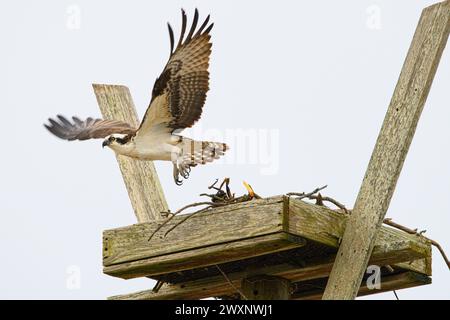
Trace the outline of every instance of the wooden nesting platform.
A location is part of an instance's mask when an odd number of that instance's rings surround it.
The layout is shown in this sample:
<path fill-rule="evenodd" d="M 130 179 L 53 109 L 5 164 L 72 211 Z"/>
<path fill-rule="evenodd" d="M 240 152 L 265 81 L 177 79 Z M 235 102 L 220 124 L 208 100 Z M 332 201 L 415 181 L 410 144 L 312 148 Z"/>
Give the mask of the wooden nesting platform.
<path fill-rule="evenodd" d="M 125 279 L 147 277 L 169 283 L 156 293 L 151 290 L 111 297 L 110 299 L 198 299 L 210 297 L 236 297 L 236 288 L 240 288 L 242 280 L 257 275 L 274 275 L 290 280 L 294 290 L 293 299 L 319 299 L 324 290 L 348 216 L 330 209 L 283 196 L 272 197 L 215 208 L 205 212 L 195 214 L 166 235 L 167 231 L 187 215 L 177 216 L 157 232 L 149 242 L 148 238 L 162 222 L 141 223 L 126 227 L 103 231 L 103 262 L 105 274 Z M 410 234 L 384 225 L 380 231 L 369 264 L 381 266 L 381 290 L 369 290 L 363 280 L 359 295 L 371 294 L 431 283 L 431 244 L 421 236 Z M 228 280 L 221 274 L 217 265 L 227 275 Z"/>

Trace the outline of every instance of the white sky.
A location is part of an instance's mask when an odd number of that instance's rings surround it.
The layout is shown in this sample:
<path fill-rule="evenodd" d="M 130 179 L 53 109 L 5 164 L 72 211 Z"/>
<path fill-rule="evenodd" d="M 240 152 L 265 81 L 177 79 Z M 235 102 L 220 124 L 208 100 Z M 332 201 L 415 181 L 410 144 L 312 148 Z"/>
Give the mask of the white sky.
<path fill-rule="evenodd" d="M 230 176 L 235 193 L 243 193 L 242 179 L 248 181 L 259 194 L 266 196 L 293 191 L 308 191 L 325 184 L 329 185 L 325 193 L 352 207 L 421 11 L 434 1 L 108 1 L 74 1 L 3 1 L 0 5 L 0 77 L 2 121 L 0 177 L 0 245 L 2 256 L 0 267 L 0 298 L 103 299 L 107 296 L 152 288 L 154 282 L 148 279 L 122 280 L 101 274 L 102 230 L 132 224 L 136 221 L 112 151 L 101 148 L 101 141 L 67 143 L 50 135 L 41 125 L 47 118 L 58 113 L 83 117 L 100 115 L 90 83 L 124 84 L 130 87 L 140 116 L 145 112 L 153 83 L 168 58 L 169 44 L 166 22 L 171 21 L 178 35 L 181 6 L 191 15 L 196 5 L 202 17 L 210 13 L 215 24 L 212 34 L 214 44 L 211 65 L 211 87 L 202 118 L 196 129 L 184 133 L 207 139 L 217 135 L 234 149 L 223 162 L 193 169 L 189 180 L 180 188 L 173 183 L 170 163 L 157 163 L 157 169 L 172 210 L 199 199 L 198 195 L 217 177 Z M 448 47 L 444 53 L 387 216 L 412 228 L 426 229 L 428 236 L 438 241 L 450 254 L 450 200 L 449 102 L 450 54 Z M 400 299 L 448 299 L 450 274 L 439 254 L 433 250 L 433 285 L 398 291 Z M 241 129 L 253 133 L 255 141 L 243 145 L 233 137 Z M 80 288 L 67 286 L 72 266 L 80 272 Z M 394 299 L 392 292 L 370 297 Z M 246 147 L 251 151 L 240 158 Z M 380 19 L 369 19 L 378 13 Z"/>

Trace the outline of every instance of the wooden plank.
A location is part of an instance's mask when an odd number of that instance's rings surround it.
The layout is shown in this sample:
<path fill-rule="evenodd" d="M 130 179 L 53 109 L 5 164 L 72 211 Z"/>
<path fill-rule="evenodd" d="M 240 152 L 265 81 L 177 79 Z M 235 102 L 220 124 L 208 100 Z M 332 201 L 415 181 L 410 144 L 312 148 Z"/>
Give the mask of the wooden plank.
<path fill-rule="evenodd" d="M 172 255 L 165 255 L 112 265 L 104 267 L 103 272 L 109 275 L 126 279 L 148 276 L 155 276 L 157 275 L 209 266 L 226 262 L 239 260 L 243 257 L 253 257 L 275 252 L 296 248 L 304 245 L 305 243 L 302 239 L 294 240 L 293 237 L 285 233 L 277 233 L 248 238 L 238 241 L 228 242 L 210 246 L 197 248 L 187 251 L 182 251 Z"/>
<path fill-rule="evenodd" d="M 432 256 L 430 251 L 430 255 L 427 257 L 422 259 L 412 260 L 414 261 L 403 262 L 395 264 L 396 268 L 401 268 L 407 270 L 412 270 L 421 273 L 425 275 L 430 276 L 432 275 Z"/>
<path fill-rule="evenodd" d="M 184 217 L 176 217 L 148 242 L 148 237 L 159 224 L 155 222 L 135 225 L 128 227 L 104 231 L 104 273 L 117 277 L 126 278 L 164 274 L 233 261 L 303 246 L 305 241 L 313 241 L 337 248 L 344 231 L 345 222 L 348 217 L 327 208 L 292 199 L 286 203 L 281 196 L 212 209 L 207 212 L 196 214 L 175 229 L 164 238 L 158 237 Z M 431 245 L 422 237 L 384 226 L 378 237 L 373 255 L 376 262 L 382 265 L 415 260 L 431 255 Z M 327 268 L 319 270 L 324 277 L 328 274 L 333 261 L 331 259 Z M 316 275 L 313 271 L 306 268 L 303 271 Z M 307 263 L 315 264 L 315 260 Z"/>
<path fill-rule="evenodd" d="M 196 214 L 178 226 L 164 238 L 164 233 L 187 216 L 176 217 L 160 229 L 149 242 L 148 238 L 160 224 L 156 222 L 133 225 L 133 226 L 104 231 L 104 273 L 110 275 L 126 279 L 145 276 L 156 275 L 185 270 L 231 261 L 294 248 L 304 245 L 304 240 L 289 234 L 282 232 L 283 204 L 283 197 L 279 197 L 257 200 L 216 208 L 206 212 Z"/>
<path fill-rule="evenodd" d="M 417 27 L 397 84 L 373 152 L 351 216 L 348 221 L 340 248 L 324 294 L 323 299 L 353 299 L 357 294 L 365 270 L 376 240 L 376 236 L 386 213 L 424 105 L 450 31 L 450 0 L 448 0 L 424 9 Z"/>
<path fill-rule="evenodd" d="M 116 156 L 117 160 L 138 222 L 147 222 L 161 218 L 161 211 L 167 211 L 168 207 L 160 182 L 153 164 L 151 161 L 141 161 L 122 156 Z M 93 84 L 94 91 L 102 114 L 104 119 L 112 119 L 124 121 L 138 127 L 139 122 L 135 107 L 128 88 L 124 86 L 112 85 Z"/>
<path fill-rule="evenodd" d="M 241 283 L 242 293 L 246 299 L 251 300 L 289 300 L 291 295 L 291 285 L 290 281 L 284 278 L 280 277 L 265 275 L 259 275 L 243 279 Z"/>
<path fill-rule="evenodd" d="M 185 282 L 173 285 L 166 285 L 156 293 L 151 290 L 140 291 L 135 293 L 113 296 L 108 299 L 115 300 L 155 300 L 178 299 L 202 299 L 210 297 L 233 295 L 236 291 L 222 275 Z M 335 256 L 323 257 L 322 260 L 310 261 L 303 267 L 294 266 L 290 264 L 282 264 L 227 274 L 227 276 L 233 284 L 235 288 L 241 289 L 242 279 L 249 278 L 259 274 L 271 275 L 284 278 L 293 282 L 297 282 L 323 278 L 328 277 L 334 262 Z M 431 269 L 431 260 L 427 259 L 420 259 L 411 263 L 400 263 L 391 265 L 395 268 L 400 268 L 412 272 L 426 276 L 429 269 Z M 384 263 L 375 256 L 370 261 L 371 264 L 382 265 Z"/>
<path fill-rule="evenodd" d="M 398 273 L 400 274 L 384 275 L 381 279 L 381 289 L 369 289 L 364 280 L 358 292 L 358 296 L 363 296 L 391 291 L 404 289 L 419 286 L 426 285 L 431 283 L 431 278 L 423 274 L 411 272 Z M 309 290 L 294 292 L 290 298 L 294 300 L 318 300 L 322 299 L 324 289 L 322 289 L 326 281 L 321 281 L 318 283 L 311 282 L 303 283 L 297 283 L 297 287 L 309 288 Z"/>
<path fill-rule="evenodd" d="M 351 216 L 340 213 L 322 206 L 315 205 L 302 201 L 294 199 L 290 199 L 289 204 L 289 216 L 288 231 L 292 234 L 330 246 L 337 248 L 344 234 L 345 228 L 347 221 Z M 429 256 L 431 248 L 427 240 L 419 235 L 411 234 L 402 231 L 388 226 L 382 226 L 376 237 L 375 246 L 373 254 L 379 255 L 383 255 L 387 263 L 391 259 L 405 259 L 402 261 L 411 261 L 421 257 L 425 257 Z"/>
<path fill-rule="evenodd" d="M 160 226 L 162 222 L 145 223 L 123 228 L 104 231 L 104 256 L 103 265 L 107 266 L 120 263 L 159 256 L 171 253 L 185 251 L 197 248 L 211 246 L 215 244 L 227 243 L 241 239 L 250 238 L 282 231 L 282 210 L 283 206 L 281 197 L 275 199 L 251 201 L 219 208 L 194 215 L 184 222 L 180 224 L 164 237 L 166 232 L 186 217 L 185 215 L 177 216 L 163 227 L 149 240 L 150 235 Z"/>

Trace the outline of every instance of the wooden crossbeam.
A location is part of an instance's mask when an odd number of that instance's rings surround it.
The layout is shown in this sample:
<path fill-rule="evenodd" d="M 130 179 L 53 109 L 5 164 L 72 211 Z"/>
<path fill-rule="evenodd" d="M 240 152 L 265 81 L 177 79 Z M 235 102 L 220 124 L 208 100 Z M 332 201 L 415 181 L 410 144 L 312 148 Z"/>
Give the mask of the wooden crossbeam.
<path fill-rule="evenodd" d="M 186 215 L 175 217 L 155 234 L 149 242 L 148 238 L 162 224 L 157 222 L 139 224 L 121 228 L 103 231 L 104 246 L 103 255 L 104 273 L 124 279 L 162 274 L 230 261 L 298 247 L 304 245 L 304 241 L 287 233 L 283 232 L 283 197 L 275 197 L 269 199 L 265 199 L 216 208 L 204 213 L 197 214 L 178 226 L 165 236 L 166 232 L 184 219 Z"/>
<path fill-rule="evenodd" d="M 164 227 L 148 242 L 149 237 L 161 223 L 155 222 L 145 223 L 104 231 L 104 272 L 110 275 L 127 279 L 136 277 L 160 275 L 235 261 L 266 254 L 301 247 L 311 242 L 335 248 L 339 247 L 339 242 L 344 233 L 345 226 L 348 216 L 324 207 L 281 196 L 258 200 L 212 209 L 207 212 L 195 214 L 164 237 L 165 232 L 187 216 L 176 217 Z M 431 255 L 431 246 L 423 237 L 407 233 L 384 225 L 378 237 L 372 256 L 373 262 L 382 265 L 398 263 L 427 257 Z M 322 269 L 316 270 L 315 261 L 305 262 L 313 269 L 303 268 L 302 273 L 325 277 L 331 269 L 333 260 L 329 260 L 326 265 L 321 261 Z"/>
<path fill-rule="evenodd" d="M 381 277 L 381 288 L 377 289 L 369 288 L 363 280 L 358 292 L 358 296 L 363 296 L 396 290 L 397 291 L 403 289 L 430 284 L 431 282 L 431 278 L 420 273 L 412 272 L 404 272 L 390 275 L 388 274 Z M 290 298 L 294 300 L 319 300 L 322 298 L 324 289 L 326 283 L 326 279 L 318 279 L 315 281 L 301 282 L 296 284 L 296 286 L 306 289 L 298 292 L 294 292 Z"/>
<path fill-rule="evenodd" d="M 146 222 L 158 219 L 161 219 L 161 211 L 168 211 L 168 206 L 154 166 L 151 161 L 142 161 L 136 160 L 122 156 L 117 156 L 117 160 L 138 222 Z M 111 119 L 124 121 L 129 123 L 137 128 L 139 125 L 139 121 L 133 101 L 128 88 L 124 86 L 116 85 L 93 84 L 94 91 L 102 114 L 104 119 Z"/>
<path fill-rule="evenodd" d="M 447 0 L 424 9 L 417 27 L 397 84 L 373 152 L 351 216 L 348 221 L 341 245 L 323 297 L 325 299 L 352 299 L 356 297 L 363 276 L 376 241 L 376 237 L 387 210 L 423 108 L 450 31 L 450 0 Z"/>
<path fill-rule="evenodd" d="M 210 297 L 231 296 L 236 294 L 236 288 L 241 290 L 242 280 L 253 276 L 262 274 L 280 277 L 290 281 L 294 287 L 298 284 L 304 284 L 309 283 L 313 280 L 321 281 L 322 286 L 324 287 L 332 267 L 335 256 L 324 257 L 300 268 L 289 264 L 282 264 L 259 268 L 253 271 L 249 270 L 240 272 L 227 274 L 228 281 L 222 275 L 179 283 L 166 285 L 157 292 L 150 290 L 146 290 L 128 294 L 113 296 L 108 299 L 114 300 L 164 300 L 187 299 L 202 299 Z M 431 258 L 425 258 L 416 260 L 412 262 L 392 264 L 395 269 L 403 272 L 395 273 L 396 277 L 392 279 L 390 275 L 382 275 L 382 291 L 378 290 L 367 290 L 365 282 L 360 286 L 366 289 L 365 291 L 361 291 L 359 295 L 372 294 L 390 290 L 422 285 L 427 284 L 431 282 Z M 324 290 L 300 291 L 293 298 L 297 299 L 301 298 L 304 299 L 309 298 L 320 299 Z M 370 261 L 371 264 L 384 264 L 380 257 L 374 256 Z M 398 276 L 405 273 L 411 273 L 415 275 L 413 282 L 409 276 L 402 277 Z M 228 280 L 232 282 L 233 286 L 231 286 Z M 386 286 L 390 283 L 389 287 Z"/>

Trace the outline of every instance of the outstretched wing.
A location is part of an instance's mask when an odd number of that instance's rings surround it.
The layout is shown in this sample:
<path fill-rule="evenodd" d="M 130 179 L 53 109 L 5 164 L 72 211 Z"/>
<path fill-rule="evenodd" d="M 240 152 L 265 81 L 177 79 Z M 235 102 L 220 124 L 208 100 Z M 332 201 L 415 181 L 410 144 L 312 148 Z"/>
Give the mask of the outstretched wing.
<path fill-rule="evenodd" d="M 65 118 L 59 114 L 57 117 L 59 121 L 49 118 L 50 125 L 44 124 L 45 127 L 52 133 L 59 138 L 71 141 L 74 140 L 85 140 L 90 139 L 103 138 L 112 134 L 133 134 L 137 131 L 127 123 L 121 121 L 113 120 L 94 119 L 90 117 L 83 121 L 76 117 L 72 117 L 73 123 Z"/>
<path fill-rule="evenodd" d="M 214 24 L 209 24 L 209 15 L 197 31 L 198 12 L 196 8 L 192 25 L 185 39 L 187 18 L 185 13 L 182 9 L 182 25 L 180 37 L 177 45 L 174 51 L 174 37 L 172 28 L 168 23 L 171 47 L 171 54 L 168 62 L 160 76 L 155 82 L 151 101 L 137 134 L 150 132 L 155 125 L 162 124 L 170 131 L 190 127 L 200 118 L 206 98 L 206 94 L 209 89 L 209 59 L 212 46 L 209 33 Z"/>

